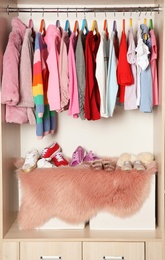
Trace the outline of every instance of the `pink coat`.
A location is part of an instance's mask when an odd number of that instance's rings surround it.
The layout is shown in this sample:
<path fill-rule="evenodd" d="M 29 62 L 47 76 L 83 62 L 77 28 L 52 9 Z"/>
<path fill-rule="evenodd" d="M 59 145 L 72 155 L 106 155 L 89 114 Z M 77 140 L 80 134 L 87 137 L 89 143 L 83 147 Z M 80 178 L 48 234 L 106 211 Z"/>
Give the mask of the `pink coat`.
<path fill-rule="evenodd" d="M 32 55 L 28 57 L 30 61 L 28 62 L 26 53 L 26 47 L 27 49 L 26 42 L 24 49 L 22 48 L 27 28 L 26 27 L 19 18 L 15 17 L 12 20 L 12 30 L 9 36 L 8 43 L 4 54 L 3 61 L 2 89 L 2 93 L 1 100 L 2 104 L 6 104 L 6 122 L 23 124 L 24 123 L 30 122 L 30 124 L 35 124 L 35 119 L 34 114 L 32 108 L 34 107 L 34 103 L 32 97 L 32 93 L 30 87 L 30 79 L 32 88 L 32 79 L 25 76 L 32 74 L 26 72 L 20 71 L 20 63 L 27 64 L 31 63 Z M 32 67 L 28 66 L 28 70 L 31 72 Z M 24 83 L 25 82 L 28 84 L 19 84 L 22 83 L 22 78 Z M 29 39 L 28 36 L 27 34 L 27 39 Z"/>

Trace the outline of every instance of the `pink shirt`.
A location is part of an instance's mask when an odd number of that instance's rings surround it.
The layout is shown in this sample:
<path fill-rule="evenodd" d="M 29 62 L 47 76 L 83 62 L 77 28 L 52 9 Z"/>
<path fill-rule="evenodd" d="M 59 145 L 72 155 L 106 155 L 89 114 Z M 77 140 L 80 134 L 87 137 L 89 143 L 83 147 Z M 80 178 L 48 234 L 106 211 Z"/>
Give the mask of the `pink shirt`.
<path fill-rule="evenodd" d="M 78 90 L 77 76 L 75 60 L 75 50 L 77 39 L 75 33 L 72 33 L 70 37 L 70 42 L 69 46 L 68 59 L 69 77 L 69 93 L 70 99 L 68 115 L 72 115 L 77 118 L 80 111 L 79 107 Z"/>
<path fill-rule="evenodd" d="M 158 87 L 158 83 L 157 70 L 157 66 L 156 62 L 157 58 L 157 50 L 156 39 L 153 28 L 151 31 L 150 29 L 150 34 L 152 46 L 151 55 L 150 63 L 152 78 L 152 85 L 153 101 L 153 105 L 157 105 L 159 104 Z"/>
<path fill-rule="evenodd" d="M 49 71 L 48 90 L 47 94 L 49 106 L 50 106 L 50 110 L 53 111 L 53 110 L 57 111 L 61 109 L 60 98 L 60 84 L 59 80 L 58 63 L 59 55 L 60 51 L 60 47 L 61 35 L 60 30 L 54 25 L 49 25 L 46 32 L 45 41 L 47 45 L 48 51 L 49 55 L 48 53 L 47 63 Z"/>

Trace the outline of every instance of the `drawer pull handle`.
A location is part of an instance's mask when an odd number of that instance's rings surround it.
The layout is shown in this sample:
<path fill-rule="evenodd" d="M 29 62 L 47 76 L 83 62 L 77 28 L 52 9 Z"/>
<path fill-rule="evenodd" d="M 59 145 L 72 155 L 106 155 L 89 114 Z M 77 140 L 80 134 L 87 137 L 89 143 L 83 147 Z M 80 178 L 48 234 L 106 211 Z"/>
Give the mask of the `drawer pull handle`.
<path fill-rule="evenodd" d="M 103 260 L 124 260 L 124 257 L 122 256 L 105 256 L 104 255 Z"/>
<path fill-rule="evenodd" d="M 62 259 L 61 256 L 41 256 L 40 259 L 43 260 L 57 260 Z"/>

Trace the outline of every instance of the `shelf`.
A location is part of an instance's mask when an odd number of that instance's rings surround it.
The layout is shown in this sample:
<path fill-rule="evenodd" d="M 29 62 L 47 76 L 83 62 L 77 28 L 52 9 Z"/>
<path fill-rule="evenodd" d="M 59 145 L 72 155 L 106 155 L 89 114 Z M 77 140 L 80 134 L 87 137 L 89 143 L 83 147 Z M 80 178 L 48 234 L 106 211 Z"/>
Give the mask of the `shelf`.
<path fill-rule="evenodd" d="M 13 240 L 19 241 L 23 241 L 21 240 L 28 241 L 73 241 L 117 241 L 150 241 L 152 240 L 161 241 L 161 235 L 158 229 L 157 229 L 153 231 L 133 231 L 118 231 L 96 230 L 90 230 L 89 226 L 88 225 L 85 229 L 79 230 L 25 230 L 21 230 L 18 228 L 18 224 L 15 222 L 7 233 L 4 238 L 4 241 L 15 241 Z"/>

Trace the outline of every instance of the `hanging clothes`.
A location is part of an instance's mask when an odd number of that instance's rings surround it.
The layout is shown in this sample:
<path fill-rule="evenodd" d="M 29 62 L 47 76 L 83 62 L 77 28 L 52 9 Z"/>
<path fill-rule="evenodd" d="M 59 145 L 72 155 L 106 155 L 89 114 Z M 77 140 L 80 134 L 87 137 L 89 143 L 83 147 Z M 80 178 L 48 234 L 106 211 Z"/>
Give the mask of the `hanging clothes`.
<path fill-rule="evenodd" d="M 151 55 L 150 62 L 152 78 L 152 86 L 153 106 L 159 105 L 159 98 L 158 87 L 158 83 L 157 66 L 157 48 L 156 37 L 153 29 L 152 28 L 149 32 L 151 39 L 151 45 L 152 43 L 151 51 Z"/>
<path fill-rule="evenodd" d="M 69 41 L 69 37 L 67 32 L 61 27 L 59 27 L 59 28 L 61 35 L 61 40 L 59 58 L 59 62 L 58 66 L 59 72 L 60 90 L 60 98 L 61 96 L 60 102 L 61 110 L 58 112 L 61 112 L 68 109 L 69 99 L 69 78 L 68 59 Z"/>
<path fill-rule="evenodd" d="M 124 31 L 122 31 L 121 39 L 120 43 L 119 56 L 117 68 L 117 79 L 119 86 L 119 102 L 124 103 L 125 87 L 125 86 L 129 86 L 133 84 L 134 83 L 134 79 L 132 73 L 130 65 L 127 60 L 127 44 L 126 35 Z"/>
<path fill-rule="evenodd" d="M 86 38 L 85 60 L 86 62 L 86 78 L 85 97 L 84 108 L 85 114 L 85 118 L 89 120 L 95 120 L 100 119 L 100 95 L 99 91 L 98 84 L 95 73 L 96 73 L 96 58 L 100 42 L 100 34 L 98 33 L 94 34 L 92 30 L 90 30 Z"/>
<path fill-rule="evenodd" d="M 18 17 L 14 17 L 11 22 L 12 26 L 12 30 L 10 34 L 7 46 L 4 54 L 3 61 L 2 89 L 1 100 L 2 104 L 6 104 L 6 122 L 12 123 L 16 123 L 21 124 L 30 122 L 30 124 L 35 124 L 35 118 L 32 109 L 34 105 L 30 83 L 33 81 L 31 77 L 32 73 L 31 61 L 32 63 L 31 48 L 31 44 L 30 31 L 28 31 L 26 26 Z M 20 72 L 20 62 L 21 63 L 21 67 L 24 70 Z M 27 66 L 25 69 L 24 66 L 27 62 Z"/>
<path fill-rule="evenodd" d="M 109 57 L 108 68 L 107 88 L 106 97 L 106 116 L 109 117 L 109 116 L 112 117 L 114 112 L 117 96 L 119 86 L 118 85 L 116 73 L 117 67 L 117 60 L 115 50 L 114 41 L 115 35 L 115 31 L 112 31 L 110 39 Z"/>
<path fill-rule="evenodd" d="M 82 30 L 79 31 L 75 54 L 76 60 L 76 66 L 77 78 L 78 90 L 79 108 L 80 112 L 79 115 L 82 120 L 84 120 L 85 119 L 84 114 L 84 107 L 85 91 L 86 81 L 85 74 L 86 76 L 85 61 L 85 53 L 86 39 L 87 33 L 83 33 L 85 32 Z"/>
<path fill-rule="evenodd" d="M 132 85 L 128 86 L 125 87 L 124 105 L 124 109 L 127 110 L 137 109 L 137 97 L 136 95 L 137 91 L 137 87 L 136 82 L 137 84 L 136 76 L 137 78 L 136 63 L 135 45 L 135 43 L 133 33 L 133 29 L 131 26 L 128 31 L 128 47 L 127 56 L 127 60 L 131 67 L 132 73 L 134 79 L 134 83 Z"/>
<path fill-rule="evenodd" d="M 146 69 L 141 71 L 140 80 L 140 111 L 143 112 L 152 112 L 152 78 L 150 64 L 148 61 L 148 65 Z M 140 27 L 142 31 L 142 39 L 148 49 L 148 55 L 150 54 L 151 46 L 151 42 L 150 37 L 148 32 L 148 28 L 145 24 L 141 24 Z"/>
<path fill-rule="evenodd" d="M 56 111 L 60 111 L 61 110 L 61 106 L 60 99 L 61 99 L 60 94 L 60 86 L 59 73 L 58 66 L 60 49 L 61 35 L 59 29 L 54 25 L 49 25 L 47 29 L 46 35 L 44 38 L 46 45 L 47 43 L 48 56 L 46 60 L 48 66 L 49 72 L 48 85 L 48 89 L 47 93 L 48 101 L 50 108 L 51 111 L 56 110 Z"/>
<path fill-rule="evenodd" d="M 106 97 L 107 81 L 108 69 L 109 51 L 109 47 L 110 43 L 109 36 L 107 37 L 106 31 L 103 31 L 101 34 L 100 44 L 99 47 L 96 59 L 96 76 L 98 83 L 100 95 L 100 113 L 101 117 L 107 117 L 106 114 Z"/>
<path fill-rule="evenodd" d="M 80 111 L 79 106 L 78 88 L 77 78 L 76 67 L 75 56 L 75 52 L 77 41 L 77 37 L 74 32 L 72 34 L 71 32 L 69 47 L 68 56 L 68 60 L 69 78 L 69 94 L 70 100 L 69 104 L 68 115 L 73 115 L 73 117 L 77 118 Z"/>
<path fill-rule="evenodd" d="M 48 56 L 47 46 L 44 40 L 44 36 L 39 31 L 36 35 L 35 42 L 34 60 L 33 69 L 33 94 L 36 107 L 36 123 L 37 121 L 36 130 L 36 134 L 39 140 L 40 139 L 41 139 L 46 135 L 50 133 L 53 134 L 56 126 L 56 119 L 55 117 L 56 115 L 54 111 L 50 111 L 47 95 L 48 85 L 48 78 L 49 74 L 47 65 L 46 61 Z"/>

